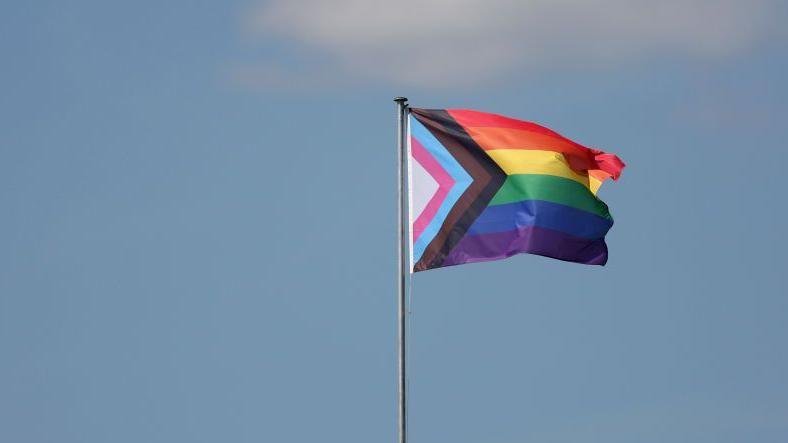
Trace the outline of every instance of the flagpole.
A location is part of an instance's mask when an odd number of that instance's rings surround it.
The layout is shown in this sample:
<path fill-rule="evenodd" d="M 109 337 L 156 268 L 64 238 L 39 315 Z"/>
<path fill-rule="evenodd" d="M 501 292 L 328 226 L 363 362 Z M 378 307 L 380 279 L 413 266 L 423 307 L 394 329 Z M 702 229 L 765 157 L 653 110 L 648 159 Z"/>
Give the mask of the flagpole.
<path fill-rule="evenodd" d="M 407 201 L 405 180 L 407 176 L 406 164 L 407 152 L 406 142 L 407 126 L 407 97 L 397 97 L 393 99 L 396 103 L 398 123 L 397 127 L 398 157 L 398 278 L 398 423 L 398 443 L 407 443 L 406 375 L 406 278 L 409 272 L 409 260 L 407 256 L 407 214 L 406 209 Z"/>

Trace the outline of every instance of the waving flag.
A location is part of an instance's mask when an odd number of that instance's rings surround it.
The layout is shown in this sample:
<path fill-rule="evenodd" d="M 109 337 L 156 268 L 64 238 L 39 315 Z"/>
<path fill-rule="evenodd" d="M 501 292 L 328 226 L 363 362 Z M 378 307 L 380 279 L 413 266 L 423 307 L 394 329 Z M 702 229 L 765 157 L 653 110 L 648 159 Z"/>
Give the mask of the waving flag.
<path fill-rule="evenodd" d="M 605 265 L 608 254 L 604 237 L 613 224 L 607 205 L 595 196 L 602 182 L 608 178 L 617 179 L 625 165 L 617 156 L 582 146 L 540 125 L 497 115 L 467 110 L 432 110 L 411 108 L 409 124 L 409 196 L 411 268 L 414 272 L 466 263 L 501 259 L 520 253 L 530 253 L 578 263 Z"/>

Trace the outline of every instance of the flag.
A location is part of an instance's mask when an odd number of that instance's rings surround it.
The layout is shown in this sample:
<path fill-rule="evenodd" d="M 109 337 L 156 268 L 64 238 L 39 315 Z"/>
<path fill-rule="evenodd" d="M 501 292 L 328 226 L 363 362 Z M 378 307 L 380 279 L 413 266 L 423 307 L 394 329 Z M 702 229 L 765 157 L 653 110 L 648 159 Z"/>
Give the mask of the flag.
<path fill-rule="evenodd" d="M 498 115 L 468 110 L 411 109 L 408 128 L 408 172 L 410 263 L 413 272 L 467 263 L 503 259 L 519 253 L 529 253 L 577 263 L 605 265 L 608 255 L 605 235 L 614 223 L 608 208 L 596 195 L 601 183 L 609 178 L 617 179 L 625 165 L 617 156 L 580 145 L 543 126 Z"/>

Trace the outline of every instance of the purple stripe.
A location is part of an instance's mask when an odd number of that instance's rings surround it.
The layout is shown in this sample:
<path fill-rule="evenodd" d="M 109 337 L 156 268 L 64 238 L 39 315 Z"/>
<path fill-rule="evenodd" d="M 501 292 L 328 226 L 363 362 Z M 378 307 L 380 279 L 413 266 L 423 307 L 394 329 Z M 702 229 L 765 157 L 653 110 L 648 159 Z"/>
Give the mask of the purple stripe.
<path fill-rule="evenodd" d="M 585 239 L 572 236 L 558 231 L 536 227 L 523 227 L 516 230 L 478 235 L 466 235 L 451 251 L 441 266 L 449 266 L 467 263 L 488 261 L 506 258 L 519 253 L 529 253 L 572 262 L 595 265 L 604 265 L 607 260 L 608 252 L 604 239 Z"/>

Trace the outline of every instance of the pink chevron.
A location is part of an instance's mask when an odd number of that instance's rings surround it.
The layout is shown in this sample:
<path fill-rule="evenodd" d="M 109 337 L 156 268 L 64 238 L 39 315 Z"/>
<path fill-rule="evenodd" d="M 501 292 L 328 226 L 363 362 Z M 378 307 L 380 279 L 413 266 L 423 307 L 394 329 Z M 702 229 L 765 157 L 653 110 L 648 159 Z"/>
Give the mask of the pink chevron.
<path fill-rule="evenodd" d="M 454 185 L 455 181 L 449 174 L 415 137 L 411 137 L 411 149 L 413 158 L 423 167 L 438 184 L 439 188 L 413 223 L 413 243 L 417 240 L 428 225 L 435 215 L 451 189 Z"/>

